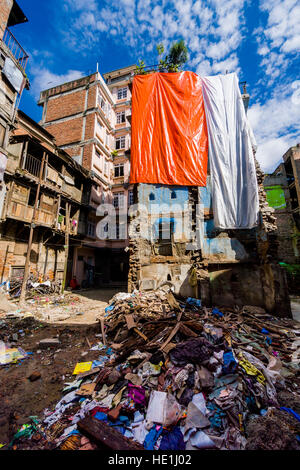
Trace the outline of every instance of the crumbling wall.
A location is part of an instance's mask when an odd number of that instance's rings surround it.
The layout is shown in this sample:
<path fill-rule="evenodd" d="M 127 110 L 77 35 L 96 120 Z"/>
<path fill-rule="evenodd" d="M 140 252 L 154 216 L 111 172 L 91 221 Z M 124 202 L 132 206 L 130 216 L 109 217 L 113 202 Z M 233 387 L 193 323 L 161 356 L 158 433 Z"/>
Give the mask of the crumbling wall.
<path fill-rule="evenodd" d="M 20 273 L 20 277 L 25 264 L 28 247 L 28 237 L 29 231 L 25 230 L 21 231 L 19 225 L 9 219 L 1 225 L 0 230 L 2 237 L 0 240 L 0 282 L 8 281 L 14 273 Z M 29 271 L 34 276 L 44 276 L 52 281 L 55 277 L 55 273 L 64 269 L 64 265 L 65 255 L 64 246 L 45 246 L 43 243 L 43 236 L 38 230 L 35 234 L 31 249 Z"/>
<path fill-rule="evenodd" d="M 253 305 L 262 307 L 278 316 L 291 316 L 285 271 L 278 265 L 278 244 L 276 219 L 273 208 L 268 205 L 263 185 L 264 175 L 256 161 L 256 167 L 259 192 L 260 216 L 259 227 L 249 230 L 219 230 L 214 227 L 209 176 L 206 188 L 189 187 L 188 192 L 188 210 L 191 216 L 191 228 L 194 238 L 190 240 L 191 246 L 187 249 L 188 240 L 184 239 L 179 243 L 172 243 L 172 256 L 158 256 L 155 243 L 148 235 L 154 220 L 140 213 L 130 221 L 143 236 L 138 239 L 131 238 L 129 243 L 130 263 L 128 284 L 130 293 L 134 289 L 154 289 L 166 282 L 173 284 L 174 291 L 182 295 L 201 298 L 203 305 Z M 141 201 L 145 203 L 145 194 L 149 194 L 151 185 L 144 185 L 143 191 L 138 191 L 138 196 L 142 194 Z"/>

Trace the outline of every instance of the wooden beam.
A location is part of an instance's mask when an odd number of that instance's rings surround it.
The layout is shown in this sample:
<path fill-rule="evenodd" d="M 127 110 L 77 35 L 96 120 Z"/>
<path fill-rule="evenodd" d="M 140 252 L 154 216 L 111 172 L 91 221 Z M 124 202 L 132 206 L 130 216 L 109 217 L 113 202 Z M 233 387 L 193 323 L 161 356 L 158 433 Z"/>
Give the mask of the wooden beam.
<path fill-rule="evenodd" d="M 27 281 L 28 280 L 29 268 L 31 250 L 33 238 L 35 218 L 38 207 L 40 191 L 45 161 L 46 156 L 46 152 L 44 152 L 43 155 L 40 169 L 38 186 L 37 186 L 35 202 L 31 223 L 28 243 L 28 247 L 26 257 L 22 284 L 19 302 L 21 303 L 25 301 Z"/>
<path fill-rule="evenodd" d="M 125 450 L 144 450 L 144 447 L 138 443 L 129 439 L 125 437 L 118 431 L 112 427 L 111 427 L 102 421 L 90 416 L 85 418 L 77 423 L 78 429 L 81 433 L 95 441 L 101 445 L 107 448 L 118 451 Z"/>
<path fill-rule="evenodd" d="M 65 238 L 65 255 L 64 272 L 64 276 L 62 284 L 62 288 L 61 292 L 63 295 L 64 291 L 66 282 L 67 271 L 67 267 L 69 250 L 69 244 L 70 224 L 70 216 L 71 206 L 67 201 L 66 203 L 66 216 L 65 214 L 66 219 Z"/>

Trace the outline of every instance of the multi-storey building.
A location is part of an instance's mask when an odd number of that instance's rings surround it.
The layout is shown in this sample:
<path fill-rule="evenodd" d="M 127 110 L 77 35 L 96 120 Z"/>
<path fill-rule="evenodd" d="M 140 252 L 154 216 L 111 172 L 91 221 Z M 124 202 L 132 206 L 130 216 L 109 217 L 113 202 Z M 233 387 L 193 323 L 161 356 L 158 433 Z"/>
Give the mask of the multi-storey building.
<path fill-rule="evenodd" d="M 128 271 L 128 254 L 126 250 L 128 243 L 128 235 L 121 214 L 127 215 L 127 206 L 133 203 L 133 193 L 129 183 L 130 162 L 131 108 L 131 101 L 130 80 L 135 66 L 130 66 L 104 75 L 106 83 L 98 72 L 89 76 L 78 79 L 41 92 L 39 101 L 39 105 L 43 106 L 43 114 L 41 124 L 47 131 L 54 135 L 58 146 L 67 152 L 75 160 L 92 173 L 93 183 L 90 200 L 90 234 L 94 239 L 85 242 L 82 247 L 75 252 L 73 262 L 74 272 L 81 281 L 84 276 L 82 266 L 87 263 L 93 266 L 95 275 L 93 280 L 98 284 L 126 282 Z M 97 223 L 103 218 L 104 213 L 96 213 L 97 207 L 106 203 L 112 204 L 115 209 L 117 226 L 114 234 L 108 233 L 106 240 L 100 239 L 96 236 Z"/>
<path fill-rule="evenodd" d="M 0 148 L 1 168 L 5 167 L 6 161 L 8 140 L 10 131 L 13 127 L 16 111 L 24 88 L 29 87 L 29 83 L 25 71 L 28 59 L 27 54 L 17 40 L 10 28 L 18 24 L 29 21 L 28 20 L 15 0 L 0 0 L 0 69 L 1 73 L 0 80 Z"/>
<path fill-rule="evenodd" d="M 15 122 L 15 129 L 11 132 L 7 149 L 8 160 L 4 174 L 4 180 L 3 184 L 5 195 L 1 202 L 0 219 L 0 260 L 1 283 L 9 278 L 23 277 L 27 252 L 29 251 L 29 272 L 40 278 L 46 277 L 53 280 L 62 281 L 66 272 L 67 276 L 67 286 L 72 274 L 72 261 L 74 249 L 81 244 L 81 240 L 85 237 L 86 229 L 79 221 L 88 210 L 85 197 L 89 190 L 91 183 L 89 172 L 82 167 L 65 152 L 56 146 L 54 137 L 24 113 L 18 110 Z M 33 229 L 32 245 L 28 247 L 29 233 Z"/>
<path fill-rule="evenodd" d="M 300 143 L 295 146 L 290 148 L 283 156 L 283 162 L 279 164 L 272 174 L 265 175 L 264 186 L 267 196 L 268 203 L 274 210 L 277 221 L 277 225 L 279 248 L 279 257 L 282 262 L 293 264 L 299 263 L 300 259 Z"/>

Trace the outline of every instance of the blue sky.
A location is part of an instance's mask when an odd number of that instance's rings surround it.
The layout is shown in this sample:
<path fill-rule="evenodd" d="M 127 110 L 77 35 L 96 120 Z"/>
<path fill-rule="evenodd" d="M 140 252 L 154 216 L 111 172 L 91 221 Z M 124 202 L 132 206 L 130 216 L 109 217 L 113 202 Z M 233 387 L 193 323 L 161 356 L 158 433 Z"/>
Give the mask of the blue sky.
<path fill-rule="evenodd" d="M 97 62 L 102 73 L 136 63 L 141 58 L 148 65 L 157 64 L 156 44 L 162 42 L 166 49 L 176 40 L 184 38 L 189 50 L 189 60 L 184 70 L 191 70 L 201 75 L 212 75 L 235 71 L 241 81 L 247 80 L 250 96 L 250 108 L 248 114 L 258 146 L 257 157 L 264 171 L 273 171 L 288 148 L 299 142 L 300 100 L 299 56 L 300 44 L 300 7 L 297 0 L 178 0 L 49 0 L 45 1 L 29 0 L 17 0 L 30 22 L 11 28 L 15 35 L 30 57 L 26 71 L 31 83 L 31 90 L 23 93 L 20 108 L 38 122 L 41 118 L 41 108 L 36 105 L 40 91 L 96 71 Z"/>

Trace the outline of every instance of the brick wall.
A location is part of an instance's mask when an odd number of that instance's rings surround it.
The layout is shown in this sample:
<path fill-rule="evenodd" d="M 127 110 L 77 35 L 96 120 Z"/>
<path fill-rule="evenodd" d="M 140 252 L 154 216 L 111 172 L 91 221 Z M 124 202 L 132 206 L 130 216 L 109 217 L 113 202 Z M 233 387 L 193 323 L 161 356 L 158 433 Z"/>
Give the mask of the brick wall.
<path fill-rule="evenodd" d="M 88 99 L 87 108 L 90 109 L 96 107 L 96 101 L 97 97 L 96 95 L 97 89 L 96 85 L 92 86 L 91 86 L 88 91 Z"/>
<path fill-rule="evenodd" d="M 73 146 L 75 147 L 66 148 L 65 151 L 72 157 L 76 156 L 81 155 L 82 147 L 78 145 Z"/>
<path fill-rule="evenodd" d="M 84 111 L 85 103 L 86 90 L 79 90 L 81 91 L 71 93 L 66 95 L 59 96 L 48 101 L 46 113 L 45 122 L 47 122 L 66 117 L 79 113 Z"/>
<path fill-rule="evenodd" d="M 293 264 L 298 262 L 297 258 L 296 258 L 293 244 L 294 226 L 294 222 L 293 218 L 290 213 L 284 212 L 279 212 L 275 211 L 275 216 L 277 220 L 277 225 L 278 229 L 277 233 L 279 246 L 278 247 L 278 256 L 280 261 L 282 261 Z"/>
<path fill-rule="evenodd" d="M 86 117 L 85 131 L 85 135 L 84 140 L 88 140 L 94 138 L 95 128 L 95 115 L 93 112 L 92 114 L 88 114 Z"/>
<path fill-rule="evenodd" d="M 54 279 L 54 269 L 60 270 L 64 270 L 64 264 L 65 254 L 64 250 L 58 250 L 55 257 L 55 250 L 51 248 L 48 249 L 48 254 L 46 257 L 46 247 L 36 242 L 31 245 L 32 247 L 29 270 L 30 274 L 37 275 L 44 275 L 45 270 L 45 275 L 51 279 Z M 26 248 L 28 245 L 22 242 L 1 240 L 0 243 L 0 281 L 3 282 L 8 280 L 11 276 L 12 272 L 11 267 L 15 266 L 24 267 L 26 258 Z M 47 265 L 45 266 L 46 258 L 47 260 Z"/>
<path fill-rule="evenodd" d="M 6 30 L 7 23 L 10 13 L 13 4 L 13 0 L 0 0 L 0 39 L 2 39 L 4 34 L 5 28 Z"/>
<path fill-rule="evenodd" d="M 65 145 L 75 142 L 81 142 L 82 133 L 83 117 L 78 117 L 80 118 L 70 119 L 70 120 L 51 125 L 46 127 L 46 130 L 53 135 L 56 139 L 56 143 L 58 146 Z"/>
<path fill-rule="evenodd" d="M 83 158 L 82 165 L 83 167 L 88 169 L 92 169 L 92 162 L 93 146 L 95 146 L 91 143 L 92 144 L 85 145 L 83 154 Z"/>

